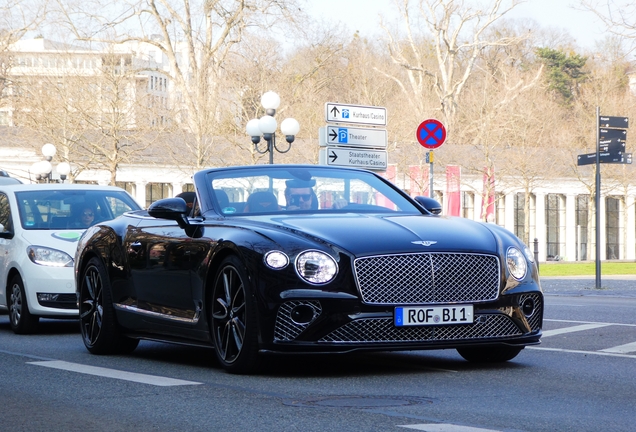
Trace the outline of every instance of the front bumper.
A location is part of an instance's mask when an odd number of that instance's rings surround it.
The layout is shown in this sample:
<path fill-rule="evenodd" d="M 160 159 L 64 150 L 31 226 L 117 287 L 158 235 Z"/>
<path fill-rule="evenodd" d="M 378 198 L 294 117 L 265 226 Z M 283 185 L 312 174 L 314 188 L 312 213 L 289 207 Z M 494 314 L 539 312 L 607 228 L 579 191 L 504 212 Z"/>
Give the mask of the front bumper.
<path fill-rule="evenodd" d="M 75 290 L 73 267 L 48 267 L 32 264 L 22 275 L 25 290 L 30 312 L 34 315 L 42 317 L 60 318 L 61 317 L 78 317 L 79 312 L 77 306 Z"/>
<path fill-rule="evenodd" d="M 289 300 L 282 303 L 278 310 L 274 326 L 273 343 L 264 348 L 268 351 L 289 352 L 347 352 L 357 350 L 385 350 L 454 348 L 464 346 L 503 344 L 525 346 L 539 343 L 543 316 L 543 295 L 539 292 L 530 292 L 500 297 L 496 302 L 475 306 L 475 321 L 471 324 L 395 327 L 392 307 L 362 307 L 357 303 L 340 300 L 336 302 L 327 299 Z M 535 306 L 531 314 L 521 306 L 527 303 L 530 298 Z"/>

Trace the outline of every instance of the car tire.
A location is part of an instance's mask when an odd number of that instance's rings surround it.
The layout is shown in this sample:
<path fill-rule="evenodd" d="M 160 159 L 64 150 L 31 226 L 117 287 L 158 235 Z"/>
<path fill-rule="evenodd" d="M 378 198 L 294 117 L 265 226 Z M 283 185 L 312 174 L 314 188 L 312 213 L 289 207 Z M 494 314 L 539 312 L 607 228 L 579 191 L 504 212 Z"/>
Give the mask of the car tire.
<path fill-rule="evenodd" d="M 10 325 L 15 334 L 31 334 L 37 331 L 39 321 L 39 317 L 31 314 L 29 308 L 26 294 L 21 276 L 17 273 L 10 281 L 8 292 L 9 296 L 9 311 Z"/>
<path fill-rule="evenodd" d="M 247 374 L 256 372 L 259 364 L 257 321 L 254 301 L 250 295 L 246 271 L 243 265 L 237 257 L 231 255 L 222 262 L 214 279 L 210 304 L 210 326 L 215 352 L 219 362 L 226 371 L 237 374 Z"/>
<path fill-rule="evenodd" d="M 100 258 L 93 257 L 88 263 L 81 275 L 79 287 L 79 307 L 81 334 L 86 348 L 93 354 L 122 354 L 132 352 L 137 346 L 140 341 L 122 336 L 117 322 L 113 305 L 110 282 L 107 272 Z"/>
<path fill-rule="evenodd" d="M 493 346 L 488 346 L 484 347 L 457 348 L 457 352 L 467 361 L 475 363 L 501 363 L 514 359 L 523 349 L 523 347 L 499 346 L 495 347 Z"/>

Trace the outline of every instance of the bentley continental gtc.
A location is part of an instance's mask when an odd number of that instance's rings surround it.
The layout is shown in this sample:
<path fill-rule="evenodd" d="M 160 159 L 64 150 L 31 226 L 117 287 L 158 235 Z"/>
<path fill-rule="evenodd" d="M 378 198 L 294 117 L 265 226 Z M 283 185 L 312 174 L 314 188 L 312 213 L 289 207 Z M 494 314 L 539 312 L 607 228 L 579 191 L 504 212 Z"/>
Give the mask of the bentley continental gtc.
<path fill-rule="evenodd" d="M 202 170 L 194 175 L 196 198 L 191 209 L 182 198 L 167 198 L 154 202 L 147 211 L 128 212 L 117 219 L 90 227 L 80 240 L 75 261 L 76 284 L 82 337 L 87 350 L 96 354 L 132 352 L 141 338 L 212 347 L 222 367 L 235 374 L 256 372 L 267 353 L 344 353 L 359 350 L 408 350 L 453 349 L 470 362 L 501 362 L 513 359 L 523 348 L 540 342 L 544 302 L 533 254 L 514 234 L 497 225 L 441 215 L 439 202 L 426 197 L 413 198 L 382 177 L 366 170 L 307 165 L 260 165 Z"/>

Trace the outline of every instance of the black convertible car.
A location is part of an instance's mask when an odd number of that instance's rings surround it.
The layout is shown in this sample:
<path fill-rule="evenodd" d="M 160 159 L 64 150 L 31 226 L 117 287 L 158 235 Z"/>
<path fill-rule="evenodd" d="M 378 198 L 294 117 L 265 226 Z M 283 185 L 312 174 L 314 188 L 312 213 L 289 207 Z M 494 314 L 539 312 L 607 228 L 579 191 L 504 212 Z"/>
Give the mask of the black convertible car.
<path fill-rule="evenodd" d="M 515 235 L 497 225 L 441 216 L 439 203 L 427 197 L 410 197 L 381 176 L 364 170 L 304 165 L 261 165 L 203 170 L 193 175 L 197 198 L 190 208 L 182 198 L 168 198 L 153 203 L 147 211 L 136 211 L 88 229 L 80 240 L 75 262 L 76 285 L 83 341 L 92 354 L 131 352 L 142 338 L 213 347 L 223 368 L 232 373 L 251 373 L 259 367 L 260 356 L 268 352 L 322 353 L 361 350 L 413 350 L 454 348 L 468 361 L 501 362 L 514 358 L 525 346 L 539 343 L 543 316 L 543 297 L 532 253 Z"/>

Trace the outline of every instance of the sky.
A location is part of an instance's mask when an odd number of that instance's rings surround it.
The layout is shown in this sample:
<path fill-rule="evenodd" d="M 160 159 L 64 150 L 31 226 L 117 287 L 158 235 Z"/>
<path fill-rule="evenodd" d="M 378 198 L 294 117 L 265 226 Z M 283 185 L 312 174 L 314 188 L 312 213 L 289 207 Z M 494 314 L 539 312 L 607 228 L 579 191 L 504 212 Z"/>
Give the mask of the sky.
<path fill-rule="evenodd" d="M 570 7 L 577 4 L 578 0 L 529 0 L 515 7 L 506 17 L 513 18 L 531 18 L 538 22 L 540 26 L 567 30 L 579 46 L 585 49 L 593 49 L 596 41 L 600 41 L 604 37 L 603 27 L 599 20 L 590 12 L 586 12 Z M 353 31 L 358 30 L 364 36 L 371 36 L 378 31 L 379 15 L 386 17 L 394 16 L 392 10 L 393 0 L 313 0 L 308 2 L 310 13 L 315 17 L 320 17 L 326 20 L 340 20 Z"/>

